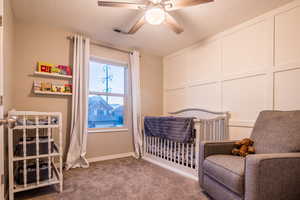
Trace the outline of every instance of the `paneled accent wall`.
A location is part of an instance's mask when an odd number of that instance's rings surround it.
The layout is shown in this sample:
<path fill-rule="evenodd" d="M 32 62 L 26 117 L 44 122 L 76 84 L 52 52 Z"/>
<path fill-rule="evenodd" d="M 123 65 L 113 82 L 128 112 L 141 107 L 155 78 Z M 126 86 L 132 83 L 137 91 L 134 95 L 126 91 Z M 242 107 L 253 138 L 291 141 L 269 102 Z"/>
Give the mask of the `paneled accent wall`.
<path fill-rule="evenodd" d="M 300 109 L 300 1 L 298 0 L 279 8 L 205 40 L 197 44 L 168 56 L 164 57 L 164 114 L 187 107 L 202 108 L 217 111 L 229 111 L 231 114 L 230 127 L 230 137 L 233 139 L 240 139 L 249 136 L 258 114 L 261 110 L 270 109 L 287 110 Z"/>

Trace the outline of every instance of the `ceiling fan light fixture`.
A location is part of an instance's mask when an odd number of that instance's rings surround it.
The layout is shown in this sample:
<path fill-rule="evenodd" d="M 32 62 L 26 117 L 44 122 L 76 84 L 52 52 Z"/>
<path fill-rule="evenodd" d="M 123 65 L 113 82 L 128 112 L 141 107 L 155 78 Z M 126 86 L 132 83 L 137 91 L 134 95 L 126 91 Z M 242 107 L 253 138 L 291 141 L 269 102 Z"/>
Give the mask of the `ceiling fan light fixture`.
<path fill-rule="evenodd" d="M 154 4 L 158 4 L 161 3 L 161 0 L 152 0 L 150 1 Z"/>
<path fill-rule="evenodd" d="M 158 25 L 164 22 L 166 17 L 165 15 L 165 11 L 161 8 L 155 7 L 157 8 L 152 8 L 146 11 L 145 16 L 145 20 L 150 24 L 154 25 Z"/>

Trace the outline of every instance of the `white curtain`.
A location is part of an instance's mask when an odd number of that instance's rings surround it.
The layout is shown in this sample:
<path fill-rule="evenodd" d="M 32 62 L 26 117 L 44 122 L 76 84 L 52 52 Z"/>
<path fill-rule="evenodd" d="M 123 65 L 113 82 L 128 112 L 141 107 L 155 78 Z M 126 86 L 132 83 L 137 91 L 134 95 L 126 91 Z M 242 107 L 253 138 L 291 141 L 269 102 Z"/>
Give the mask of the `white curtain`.
<path fill-rule="evenodd" d="M 131 124 L 132 122 L 132 130 L 135 155 L 139 159 L 142 155 L 142 129 L 141 125 L 142 125 L 141 107 L 140 86 L 140 55 L 138 51 L 132 51 L 134 52 L 130 54 L 130 66 L 131 94 L 131 101 L 132 119 Z"/>
<path fill-rule="evenodd" d="M 75 35 L 73 38 L 73 85 L 72 108 L 71 128 L 70 139 L 70 143 L 68 152 L 67 157 L 66 165 L 66 169 L 81 167 L 85 168 L 89 167 L 89 164 L 85 157 L 86 154 L 87 136 L 88 95 L 89 60 L 90 54 L 89 56 L 90 43 L 89 39 L 84 37 L 80 35 Z"/>

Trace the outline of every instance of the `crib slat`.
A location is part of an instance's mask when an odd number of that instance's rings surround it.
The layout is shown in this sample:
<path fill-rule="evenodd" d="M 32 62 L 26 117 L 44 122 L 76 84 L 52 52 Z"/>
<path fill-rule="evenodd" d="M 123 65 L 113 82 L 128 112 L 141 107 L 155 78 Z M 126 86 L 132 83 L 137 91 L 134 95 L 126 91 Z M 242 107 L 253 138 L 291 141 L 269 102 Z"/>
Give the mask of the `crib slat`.
<path fill-rule="evenodd" d="M 209 137 L 208 130 L 209 132 L 208 128 L 209 129 L 208 125 L 208 121 L 205 122 L 205 127 L 206 131 L 205 132 L 206 136 L 206 140 L 207 140 L 211 139 Z"/>
<path fill-rule="evenodd" d="M 213 135 L 215 136 L 215 140 L 218 140 L 218 138 L 219 140 L 218 135 L 216 131 L 216 122 L 214 119 L 213 124 Z"/>
<path fill-rule="evenodd" d="M 227 122 L 224 118 L 222 121 L 222 132 L 224 136 L 223 135 L 224 139 L 226 138 L 227 139 L 229 137 L 229 133 L 227 129 L 228 124 L 225 123 Z"/>
<path fill-rule="evenodd" d="M 148 139 L 150 139 L 150 153 L 152 156 L 153 152 L 153 137 L 152 136 Z"/>
<path fill-rule="evenodd" d="M 27 147 L 26 136 L 27 138 L 26 133 L 26 128 L 25 128 L 27 126 L 26 122 L 26 118 L 27 117 L 23 116 L 23 125 L 25 126 L 23 129 L 23 156 L 26 157 L 27 157 Z M 23 169 L 24 187 L 27 187 L 27 160 L 23 160 Z"/>
<path fill-rule="evenodd" d="M 153 137 L 153 152 L 156 157 L 156 149 L 157 151 L 156 142 L 156 137 Z"/>
<path fill-rule="evenodd" d="M 160 157 L 163 158 L 163 150 L 164 152 L 163 143 L 163 138 L 160 138 Z"/>
<path fill-rule="evenodd" d="M 149 153 L 149 140 L 148 136 L 144 136 L 146 137 L 146 153 Z"/>
<path fill-rule="evenodd" d="M 193 168 L 194 162 L 194 152 L 195 148 L 194 147 L 194 143 L 192 143 L 191 148 L 191 163 L 190 161 L 191 165 L 191 168 Z"/>
<path fill-rule="evenodd" d="M 36 161 L 36 183 L 39 184 L 40 177 L 39 162 L 39 158 L 37 158 Z M 39 130 L 40 129 L 36 128 L 36 155 L 39 156 Z M 35 118 L 35 124 L 38 125 L 39 121 L 39 119 L 37 115 Z"/>
<path fill-rule="evenodd" d="M 149 154 L 152 154 L 152 150 L 150 149 L 152 149 L 151 136 L 149 136 L 148 139 L 148 143 L 149 147 L 148 145 L 149 150 Z"/>
<path fill-rule="evenodd" d="M 222 134 L 222 130 L 220 124 L 221 124 L 221 120 L 218 120 L 218 129 L 220 137 L 220 140 L 223 140 L 224 139 Z"/>
<path fill-rule="evenodd" d="M 153 137 L 150 138 L 151 146 L 151 153 L 153 156 L 154 152 L 154 148 Z"/>
<path fill-rule="evenodd" d="M 48 152 L 49 154 L 52 153 L 51 150 L 51 143 L 50 139 L 51 141 L 50 133 L 51 129 L 49 128 L 47 129 L 48 143 Z M 48 178 L 50 181 L 51 177 L 51 158 L 49 155 L 48 160 Z M 52 124 L 51 123 L 51 120 L 49 115 L 48 117 L 48 125 Z"/>
<path fill-rule="evenodd" d="M 159 157 L 160 150 L 159 137 L 157 137 L 156 139 L 157 141 L 157 145 L 156 143 L 157 149 L 157 156 Z"/>
<path fill-rule="evenodd" d="M 174 163 L 175 161 L 175 143 L 176 142 L 172 141 L 172 149 L 171 147 L 172 151 L 172 159 Z"/>
<path fill-rule="evenodd" d="M 170 140 L 170 161 L 173 162 L 173 141 Z"/>
<path fill-rule="evenodd" d="M 152 154 L 155 155 L 155 139 L 156 138 L 152 137 Z"/>
<path fill-rule="evenodd" d="M 167 142 L 167 160 L 170 160 L 170 143 L 168 139 Z"/>
<path fill-rule="evenodd" d="M 164 146 L 163 151 L 163 157 L 165 160 L 166 156 L 166 139 L 163 139 Z"/>
<path fill-rule="evenodd" d="M 203 121 L 203 129 L 202 127 L 203 131 L 203 140 L 207 140 L 206 135 L 206 121 Z"/>
<path fill-rule="evenodd" d="M 209 133 L 209 129 L 208 124 L 209 126 L 208 121 L 206 121 L 205 124 L 205 128 L 206 132 L 205 130 L 206 138 L 205 140 L 210 140 L 209 135 L 208 131 Z"/>
<path fill-rule="evenodd" d="M 189 164 L 189 158 L 188 160 L 189 154 L 189 144 L 186 144 L 186 158 L 185 165 L 188 166 Z"/>
<path fill-rule="evenodd" d="M 153 155 L 157 156 L 156 155 L 156 139 L 157 138 L 153 137 Z"/>
<path fill-rule="evenodd" d="M 159 144 L 159 139 L 160 138 L 156 137 L 156 143 L 157 149 L 156 153 L 158 153 L 155 155 L 159 157 L 159 151 L 160 153 Z"/>
<path fill-rule="evenodd" d="M 151 151 L 150 150 L 151 147 L 150 142 L 150 138 L 151 137 L 147 136 L 147 145 L 148 149 L 147 147 L 148 152 L 146 152 L 150 154 Z"/>
<path fill-rule="evenodd" d="M 181 147 L 182 143 L 178 143 L 179 147 L 178 145 L 178 164 L 182 163 L 181 162 Z"/>
<path fill-rule="evenodd" d="M 210 133 L 209 133 L 213 141 L 214 139 L 215 141 L 215 137 L 213 133 L 213 121 L 210 121 Z"/>
<path fill-rule="evenodd" d="M 143 146 L 142 144 L 143 148 L 143 154 L 147 153 L 146 152 L 146 138 L 145 134 L 141 134 L 143 135 Z"/>
<path fill-rule="evenodd" d="M 181 146 L 181 163 L 183 166 L 184 162 L 184 143 L 182 143 Z"/>
<path fill-rule="evenodd" d="M 217 120 L 215 124 L 215 127 L 217 128 L 215 128 L 218 140 L 221 140 L 221 137 L 219 129 L 219 120 Z"/>
<path fill-rule="evenodd" d="M 145 134 L 144 138 L 145 136 L 145 141 L 144 146 L 145 144 L 145 154 L 148 153 L 148 148 L 147 150 L 148 147 L 147 142 L 148 144 L 147 137 Z"/>
<path fill-rule="evenodd" d="M 150 149 L 152 149 L 151 136 L 148 137 L 148 143 L 149 141 L 148 145 L 149 143 L 148 149 L 149 147 L 149 154 L 152 154 L 152 150 Z"/>
<path fill-rule="evenodd" d="M 178 163 L 178 142 L 175 142 L 175 147 L 174 151 L 175 157 L 175 162 Z"/>
<path fill-rule="evenodd" d="M 158 139 L 158 145 L 157 143 L 158 149 L 158 157 L 161 157 L 161 153 L 159 152 L 161 152 L 160 143 L 160 138 L 158 136 L 157 141 Z"/>
<path fill-rule="evenodd" d="M 220 132 L 222 139 L 226 139 L 225 138 L 224 132 L 225 133 L 222 126 L 222 121 L 224 120 L 220 120 L 220 125 L 219 129 L 220 127 Z"/>

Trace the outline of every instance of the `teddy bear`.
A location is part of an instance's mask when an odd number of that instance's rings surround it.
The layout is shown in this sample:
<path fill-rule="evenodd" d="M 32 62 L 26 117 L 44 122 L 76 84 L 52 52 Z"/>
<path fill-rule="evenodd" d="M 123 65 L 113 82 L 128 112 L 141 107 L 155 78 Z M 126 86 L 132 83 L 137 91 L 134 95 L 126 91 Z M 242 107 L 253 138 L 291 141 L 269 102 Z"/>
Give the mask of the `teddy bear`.
<path fill-rule="evenodd" d="M 246 157 L 249 154 L 254 154 L 255 152 L 255 150 L 253 146 L 254 142 L 254 141 L 249 138 L 244 138 L 246 139 L 243 139 L 239 141 L 235 142 L 234 147 L 233 151 L 232 149 L 232 154 L 238 156 Z"/>

